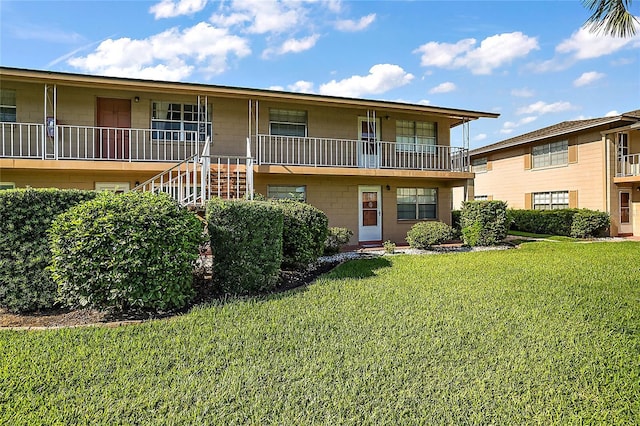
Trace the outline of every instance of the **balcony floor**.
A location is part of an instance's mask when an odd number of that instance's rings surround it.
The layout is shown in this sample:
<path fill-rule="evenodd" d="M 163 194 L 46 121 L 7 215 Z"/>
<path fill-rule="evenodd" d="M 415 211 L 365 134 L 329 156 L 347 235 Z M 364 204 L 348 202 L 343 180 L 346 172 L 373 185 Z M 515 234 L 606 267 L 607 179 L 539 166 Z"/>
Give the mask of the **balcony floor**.
<path fill-rule="evenodd" d="M 347 176 L 380 177 L 436 178 L 441 179 L 474 179 L 474 174 L 470 172 L 461 172 L 441 171 L 427 170 L 381 169 L 333 167 L 290 166 L 272 165 L 258 165 L 254 167 L 254 173 L 261 174 L 307 175 Z"/>

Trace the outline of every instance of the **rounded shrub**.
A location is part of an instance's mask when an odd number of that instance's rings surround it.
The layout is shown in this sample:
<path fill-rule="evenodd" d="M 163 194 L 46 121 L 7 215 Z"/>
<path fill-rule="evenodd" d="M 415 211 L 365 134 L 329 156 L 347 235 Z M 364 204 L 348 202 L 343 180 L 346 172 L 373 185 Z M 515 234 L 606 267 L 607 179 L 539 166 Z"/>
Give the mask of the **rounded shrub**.
<path fill-rule="evenodd" d="M 51 261 L 51 253 L 48 240 L 48 231 L 52 223 L 57 216 L 76 204 L 92 199 L 97 195 L 94 191 L 49 189 L 13 189 L 0 192 L 0 306 L 11 312 L 26 312 L 54 308 L 56 300 L 56 286 L 47 268 Z"/>
<path fill-rule="evenodd" d="M 194 295 L 193 284 L 193 272 L 203 234 L 202 225 L 195 215 L 180 207 L 167 195 L 161 194 L 130 192 L 123 194 L 113 194 L 104 192 L 95 199 L 76 206 L 58 217 L 52 225 L 50 233 L 51 250 L 53 255 L 51 269 L 53 280 L 57 283 L 59 300 L 68 306 L 123 310 L 134 308 L 162 310 L 184 307 Z"/>
<path fill-rule="evenodd" d="M 322 255 L 328 232 L 328 219 L 325 213 L 313 206 L 299 201 L 289 200 L 272 201 L 283 213 L 283 218 L 282 265 L 283 269 L 302 269 L 314 262 Z"/>
<path fill-rule="evenodd" d="M 442 222 L 436 221 L 428 221 L 414 224 L 407 234 L 406 240 L 412 248 L 421 249 L 429 249 L 431 246 L 441 244 L 454 238 L 455 233 L 454 229 L 450 226 Z"/>
<path fill-rule="evenodd" d="M 338 253 L 342 247 L 348 243 L 353 235 L 353 231 L 347 228 L 341 227 L 329 227 L 327 235 L 324 245 L 324 255 L 332 255 Z"/>
<path fill-rule="evenodd" d="M 570 236 L 576 238 L 583 238 L 596 237 L 601 235 L 610 227 L 610 217 L 608 213 L 585 209 L 581 209 L 575 213 L 571 226 Z"/>
<path fill-rule="evenodd" d="M 271 202 L 212 199 L 207 204 L 206 214 L 213 258 L 213 280 L 219 290 L 230 294 L 245 294 L 274 289 L 277 284 L 282 260 L 283 212 Z"/>

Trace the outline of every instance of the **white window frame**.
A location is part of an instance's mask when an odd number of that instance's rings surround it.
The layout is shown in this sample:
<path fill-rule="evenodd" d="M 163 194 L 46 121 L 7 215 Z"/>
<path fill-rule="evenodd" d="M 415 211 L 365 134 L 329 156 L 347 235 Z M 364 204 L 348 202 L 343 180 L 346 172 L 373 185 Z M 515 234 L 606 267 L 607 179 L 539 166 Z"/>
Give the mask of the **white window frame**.
<path fill-rule="evenodd" d="M 197 103 L 188 103 L 160 100 L 152 100 L 151 105 L 151 123 L 152 139 L 155 141 L 163 141 L 167 140 L 178 141 L 192 141 L 191 136 L 191 132 L 197 132 L 199 141 L 204 142 L 207 135 L 212 135 L 212 105 L 200 105 L 199 109 Z M 165 129 L 160 126 L 159 128 L 153 127 L 160 123 L 168 123 L 173 124 L 172 128 Z M 172 117 L 156 117 L 157 112 L 164 112 Z M 191 119 L 187 120 L 187 115 L 191 115 Z M 174 107 L 179 106 L 179 109 Z"/>
<path fill-rule="evenodd" d="M 108 191 L 116 193 L 121 193 L 130 191 L 130 182 L 95 182 L 95 191 L 101 192 L 102 191 Z"/>
<path fill-rule="evenodd" d="M 306 110 L 296 110 L 277 108 L 271 108 L 269 111 L 269 134 L 276 136 L 301 137 L 307 137 L 308 133 L 308 114 Z M 286 129 L 297 129 L 297 132 L 287 132 Z"/>
<path fill-rule="evenodd" d="M 472 161 L 472 172 L 475 173 L 482 173 L 487 172 L 487 165 L 488 161 L 486 156 L 481 158 L 477 158 L 473 160 Z"/>
<path fill-rule="evenodd" d="M 15 188 L 15 182 L 0 182 L 0 190 L 16 189 Z"/>
<path fill-rule="evenodd" d="M 532 169 L 537 169 L 550 167 L 563 166 L 568 164 L 568 140 L 563 140 L 540 145 L 534 146 L 532 150 Z"/>
<path fill-rule="evenodd" d="M 397 188 L 396 197 L 396 204 L 397 218 L 399 221 L 412 220 L 435 220 L 438 216 L 438 192 L 437 188 L 419 188 L 404 187 L 400 188 Z M 399 206 L 415 205 L 413 217 L 400 217 Z M 420 206 L 433 206 L 433 216 L 421 215 L 420 212 Z M 402 197 L 413 197 L 412 202 L 400 202 Z M 428 197 L 432 197 L 433 202 L 423 202 L 427 200 L 424 198 L 422 203 L 420 197 Z M 426 193 L 420 194 L 421 191 Z"/>
<path fill-rule="evenodd" d="M 267 185 L 267 199 L 289 199 L 304 202 L 306 202 L 306 194 L 307 190 L 305 185 Z"/>
<path fill-rule="evenodd" d="M 537 192 L 532 194 L 532 206 L 534 210 L 553 210 L 569 208 L 569 190 L 564 191 L 553 191 Z"/>
<path fill-rule="evenodd" d="M 0 122 L 17 122 L 17 97 L 15 89 L 8 89 L 2 88 L 0 91 Z M 13 102 L 12 104 L 4 102 L 7 100 L 7 94 L 12 94 Z M 13 110 L 13 114 L 9 114 L 8 110 Z M 7 116 L 13 119 L 11 120 L 6 120 Z"/>
<path fill-rule="evenodd" d="M 403 152 L 434 153 L 437 142 L 437 123 L 424 121 L 400 120 L 396 120 L 396 152 Z M 426 130 L 430 130 L 431 135 L 427 135 Z M 432 127 L 429 129 L 426 127 Z"/>
<path fill-rule="evenodd" d="M 474 201 L 488 201 L 488 195 L 474 195 Z"/>

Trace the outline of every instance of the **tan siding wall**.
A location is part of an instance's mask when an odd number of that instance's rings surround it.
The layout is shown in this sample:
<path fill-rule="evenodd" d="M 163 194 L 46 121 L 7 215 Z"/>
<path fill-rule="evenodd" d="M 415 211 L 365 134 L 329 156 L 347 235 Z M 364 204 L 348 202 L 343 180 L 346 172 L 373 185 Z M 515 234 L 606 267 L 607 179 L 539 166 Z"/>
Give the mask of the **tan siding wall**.
<path fill-rule="evenodd" d="M 81 189 L 85 189 L 94 190 L 96 182 L 129 182 L 130 188 L 134 187 L 135 182 L 143 182 L 156 174 L 152 172 L 121 172 L 117 171 L 111 172 L 81 171 L 46 171 L 4 170 L 0 173 L 0 181 L 5 182 L 14 182 L 17 188 L 23 188 L 27 187 L 40 188 Z"/>
<path fill-rule="evenodd" d="M 452 193 L 451 189 L 435 181 L 427 181 L 421 180 L 419 184 L 414 180 L 408 179 L 372 179 L 320 176 L 308 176 L 256 175 L 255 180 L 256 192 L 267 195 L 267 185 L 305 185 L 307 193 L 307 202 L 322 210 L 329 216 L 329 226 L 346 227 L 355 232 L 351 244 L 358 244 L 358 185 L 380 185 L 382 192 L 382 207 L 383 211 L 382 232 L 382 241 L 390 240 L 402 244 L 406 244 L 406 233 L 416 221 L 397 221 L 396 192 L 397 187 L 421 187 L 438 188 L 438 220 L 451 224 L 450 208 Z M 386 185 L 390 186 L 390 190 L 386 190 Z"/>
<path fill-rule="evenodd" d="M 273 108 L 299 110 L 307 110 L 308 122 L 308 136 L 313 137 L 321 137 L 358 140 L 358 117 L 367 117 L 367 110 L 354 108 L 331 108 L 315 106 L 278 103 L 260 102 L 258 133 L 269 134 L 269 110 Z M 396 133 L 396 120 L 432 121 L 437 123 L 439 145 L 450 145 L 449 130 L 449 120 L 444 118 L 418 116 L 410 114 L 397 114 L 389 115 L 389 120 L 385 118 L 387 114 L 378 112 L 377 118 L 380 124 L 380 141 L 395 141 Z"/>
<path fill-rule="evenodd" d="M 494 200 L 506 201 L 510 208 L 525 208 L 525 194 L 530 193 L 548 191 L 577 191 L 578 207 L 598 210 L 605 210 L 605 198 L 603 181 L 604 177 L 604 146 L 601 142 L 600 133 L 592 133 L 575 139 L 577 162 L 565 166 L 526 170 L 525 165 L 529 150 L 526 146 L 488 155 L 493 164 L 492 170 L 485 173 L 476 174 L 475 185 L 475 194 L 491 194 Z"/>

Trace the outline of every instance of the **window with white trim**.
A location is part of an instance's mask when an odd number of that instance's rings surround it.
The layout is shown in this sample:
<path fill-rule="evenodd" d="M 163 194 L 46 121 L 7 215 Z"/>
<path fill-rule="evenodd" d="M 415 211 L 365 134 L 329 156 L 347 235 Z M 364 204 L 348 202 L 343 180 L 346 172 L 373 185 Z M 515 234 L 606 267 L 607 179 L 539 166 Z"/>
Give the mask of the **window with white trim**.
<path fill-rule="evenodd" d="M 17 112 L 16 95 L 16 91 L 12 89 L 0 89 L 0 122 L 17 122 Z"/>
<path fill-rule="evenodd" d="M 201 104 L 199 109 L 197 104 L 186 104 L 164 101 L 152 101 L 152 116 L 151 120 L 152 136 L 153 140 L 196 141 L 194 140 L 205 141 L 208 134 L 211 135 L 212 125 L 211 121 L 212 111 L 211 105 L 207 106 Z"/>
<path fill-rule="evenodd" d="M 432 147 L 437 144 L 437 126 L 435 122 L 420 122 L 404 120 L 396 120 L 396 150 L 403 152 L 433 152 L 433 148 L 427 149 L 428 146 Z"/>
<path fill-rule="evenodd" d="M 267 185 L 267 199 L 289 199 L 304 202 L 306 202 L 306 186 L 296 186 L 274 185 Z"/>
<path fill-rule="evenodd" d="M 307 112 L 302 110 L 294 110 L 276 109 L 272 108 L 269 112 L 269 116 L 270 126 L 269 124 L 270 135 L 301 137 L 307 137 Z"/>
<path fill-rule="evenodd" d="M 474 198 L 475 201 L 487 201 L 488 199 L 488 195 L 475 195 Z"/>
<path fill-rule="evenodd" d="M 617 146 L 618 154 L 618 159 L 622 161 L 623 157 L 629 154 L 628 135 L 627 133 L 618 133 L 618 142 Z"/>
<path fill-rule="evenodd" d="M 15 183 L 13 182 L 0 182 L 0 190 L 16 189 L 15 188 Z"/>
<path fill-rule="evenodd" d="M 397 216 L 398 220 L 409 220 L 432 219 L 436 219 L 437 215 L 437 189 L 433 188 L 397 188 Z"/>
<path fill-rule="evenodd" d="M 475 173 L 482 173 L 487 171 L 487 157 L 483 157 L 481 158 L 477 158 L 473 160 L 472 161 L 472 172 Z"/>
<path fill-rule="evenodd" d="M 568 164 L 568 141 L 565 140 L 542 145 L 534 146 L 532 152 L 532 168 L 539 168 L 562 165 Z"/>
<path fill-rule="evenodd" d="M 107 191 L 117 193 L 121 193 L 128 192 L 130 188 L 129 182 L 95 182 L 95 191 Z"/>
<path fill-rule="evenodd" d="M 552 191 L 550 192 L 543 192 L 533 193 L 533 210 L 549 210 L 562 209 L 569 208 L 569 191 Z"/>

